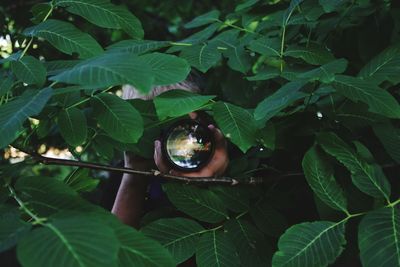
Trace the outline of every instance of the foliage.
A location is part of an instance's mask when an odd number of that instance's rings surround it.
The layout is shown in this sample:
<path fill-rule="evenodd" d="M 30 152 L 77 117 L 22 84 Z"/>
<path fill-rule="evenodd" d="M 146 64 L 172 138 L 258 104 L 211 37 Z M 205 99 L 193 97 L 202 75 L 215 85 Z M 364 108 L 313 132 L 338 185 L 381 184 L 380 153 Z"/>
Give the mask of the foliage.
<path fill-rule="evenodd" d="M 10 40 L 11 48 L 3 48 L 0 73 L 0 253 L 15 256 L 23 267 L 50 266 L 174 266 L 194 259 L 198 266 L 356 266 L 400 266 L 400 185 L 398 177 L 400 154 L 399 104 L 400 64 L 400 7 L 397 1 L 377 0 L 328 1 L 324 0 L 170 1 L 161 1 L 55 0 L 37 4 L 22 9 L 12 0 L 0 4 L 1 35 Z M 125 150 L 150 159 L 154 150 L 153 142 L 167 125 L 195 109 L 208 112 L 229 142 L 230 164 L 226 175 L 240 179 L 251 176 L 263 177 L 265 183 L 257 186 L 199 186 L 165 183 L 163 189 L 174 208 L 149 211 L 144 217 L 141 231 L 125 226 L 99 205 L 98 194 L 104 193 L 98 185 L 104 173 L 64 167 L 44 167 L 31 160 L 10 164 L 13 147 L 42 153 L 50 148 L 70 151 L 76 159 L 111 164 L 113 159 L 121 159 Z M 178 90 L 169 91 L 149 101 L 121 100 L 121 85 L 132 84 L 144 95 L 155 86 L 182 82 L 192 70 L 204 73 L 205 85 L 201 95 Z"/>

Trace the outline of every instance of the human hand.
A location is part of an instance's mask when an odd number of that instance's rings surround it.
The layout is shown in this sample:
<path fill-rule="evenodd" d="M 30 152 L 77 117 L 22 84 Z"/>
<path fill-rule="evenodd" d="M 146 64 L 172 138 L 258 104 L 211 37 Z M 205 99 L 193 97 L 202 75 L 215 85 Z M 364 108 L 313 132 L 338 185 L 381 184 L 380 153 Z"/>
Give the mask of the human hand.
<path fill-rule="evenodd" d="M 191 172 L 185 172 L 173 169 L 169 165 L 166 161 L 162 154 L 161 142 L 157 139 L 155 142 L 154 160 L 159 170 L 163 173 L 167 173 L 179 176 L 194 177 L 211 177 L 221 175 L 223 174 L 227 167 L 229 162 L 226 145 L 226 141 L 223 135 L 220 130 L 215 127 L 215 126 L 211 124 L 207 126 L 212 132 L 214 136 L 215 142 L 215 148 L 214 153 L 211 159 L 208 164 L 199 170 Z M 194 113 L 189 114 L 192 119 L 195 119 L 197 115 Z"/>

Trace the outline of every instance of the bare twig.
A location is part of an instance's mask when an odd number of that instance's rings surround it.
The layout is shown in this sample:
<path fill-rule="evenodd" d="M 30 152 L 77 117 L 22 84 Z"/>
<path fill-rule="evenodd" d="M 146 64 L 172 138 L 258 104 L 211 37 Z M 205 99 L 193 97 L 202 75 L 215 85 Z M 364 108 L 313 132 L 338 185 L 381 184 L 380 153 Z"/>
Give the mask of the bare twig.
<path fill-rule="evenodd" d="M 116 167 L 100 164 L 88 162 L 84 162 L 75 160 L 71 160 L 52 158 L 46 157 L 36 153 L 31 152 L 27 152 L 18 148 L 21 151 L 31 156 L 35 160 L 43 164 L 50 165 L 72 166 L 77 167 L 108 171 L 115 172 L 125 173 L 136 174 L 147 176 L 158 177 L 168 180 L 177 182 L 181 182 L 189 184 L 199 184 L 203 183 L 208 184 L 212 184 L 229 185 L 234 186 L 239 184 L 244 185 L 255 185 L 264 183 L 266 179 L 259 177 L 236 178 L 228 177 L 193 177 L 179 176 L 163 173 L 157 170 L 143 171 L 127 168 L 120 167 Z"/>

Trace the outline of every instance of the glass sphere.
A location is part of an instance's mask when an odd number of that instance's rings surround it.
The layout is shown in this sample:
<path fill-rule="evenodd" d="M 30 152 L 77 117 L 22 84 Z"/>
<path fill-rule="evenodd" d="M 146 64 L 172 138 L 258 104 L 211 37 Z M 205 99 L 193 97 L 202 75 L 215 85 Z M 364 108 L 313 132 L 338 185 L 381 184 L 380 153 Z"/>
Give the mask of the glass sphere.
<path fill-rule="evenodd" d="M 176 168 L 182 170 L 192 170 L 201 168 L 210 160 L 214 152 L 214 142 L 211 131 L 198 122 L 191 120 L 179 122 L 169 130 L 163 143 L 164 145 L 164 152 L 169 162 Z"/>

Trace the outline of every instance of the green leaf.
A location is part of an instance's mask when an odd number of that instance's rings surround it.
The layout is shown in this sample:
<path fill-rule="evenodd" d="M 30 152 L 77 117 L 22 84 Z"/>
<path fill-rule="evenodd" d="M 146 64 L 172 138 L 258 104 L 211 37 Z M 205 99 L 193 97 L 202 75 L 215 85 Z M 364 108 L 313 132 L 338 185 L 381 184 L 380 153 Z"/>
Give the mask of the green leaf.
<path fill-rule="evenodd" d="M 65 71 L 71 69 L 82 61 L 78 60 L 55 60 L 53 61 L 48 61 L 44 63 L 47 71 L 49 76 L 50 74 L 51 76 L 56 75 Z"/>
<path fill-rule="evenodd" d="M 34 57 L 30 56 L 25 56 L 17 61 L 11 61 L 11 67 L 13 72 L 19 80 L 27 84 L 35 84 L 39 86 L 45 85 L 46 77 L 46 70 L 42 63 Z"/>
<path fill-rule="evenodd" d="M 188 91 L 182 90 L 170 90 L 161 94 L 154 99 L 154 103 L 158 117 L 162 120 L 171 117 L 178 117 L 199 109 L 208 102 L 216 96 L 199 95 Z"/>
<path fill-rule="evenodd" d="M 0 97 L 1 97 L 7 94 L 12 88 L 14 84 L 14 80 L 13 76 L 9 75 L 5 76 L 0 75 Z"/>
<path fill-rule="evenodd" d="M 366 103 L 369 107 L 369 111 L 383 115 L 390 118 L 400 118 L 400 106 L 396 99 L 392 95 L 386 91 L 380 88 L 375 84 L 371 82 L 349 76 L 341 75 L 336 75 L 333 85 L 337 92 L 343 95 L 351 100 L 355 102 L 360 101 Z"/>
<path fill-rule="evenodd" d="M 273 117 L 285 108 L 289 106 L 294 102 L 308 95 L 299 91 L 303 87 L 305 83 L 297 81 L 298 82 L 291 82 L 287 83 L 279 89 L 274 93 L 266 98 L 258 104 L 254 112 L 254 119 L 259 120 L 267 121 Z"/>
<path fill-rule="evenodd" d="M 261 38 L 254 40 L 252 40 L 248 46 L 248 48 L 252 51 L 259 53 L 262 55 L 269 56 L 275 56 L 280 57 L 280 40 L 276 38 L 265 37 L 261 37 Z"/>
<path fill-rule="evenodd" d="M 39 91 L 32 91 L 28 92 L 12 101 L 0 106 L 0 149 L 6 146 L 15 140 L 19 135 L 23 124 L 28 117 L 33 116 L 39 114 L 47 102 L 50 98 L 52 94 L 52 88 L 46 88 Z"/>
<path fill-rule="evenodd" d="M 18 180 L 15 187 L 23 201 L 27 203 L 35 212 L 37 214 L 41 216 L 48 216 L 63 210 L 70 210 L 87 212 L 97 210 L 99 207 L 92 205 L 81 198 L 79 196 L 74 190 L 54 177 L 46 177 L 40 176 L 38 177 L 23 177 Z"/>
<path fill-rule="evenodd" d="M 287 24 L 288 26 L 291 17 L 294 11 L 304 0 L 291 0 L 289 7 L 283 14 L 282 19 L 282 27 L 286 27 Z"/>
<path fill-rule="evenodd" d="M 159 49 L 170 45 L 170 42 L 166 41 L 143 40 L 124 40 L 119 42 L 118 42 L 108 47 L 107 48 L 107 52 L 127 52 L 135 54 L 141 54 Z"/>
<path fill-rule="evenodd" d="M 55 0 L 55 6 L 59 6 L 66 7 L 68 12 L 81 16 L 90 22 L 101 27 L 113 29 L 121 29 L 134 38 L 140 39 L 143 38 L 144 34 L 141 23 L 129 10 L 124 7 L 114 5 L 108 0 Z"/>
<path fill-rule="evenodd" d="M 340 255 L 346 242 L 344 235 L 345 229 L 345 222 L 343 221 L 337 223 L 326 221 L 319 221 L 315 222 L 307 222 L 295 225 L 288 229 L 280 238 L 278 244 L 278 251 L 273 255 L 272 265 L 277 267 L 282 266 L 303 266 L 314 267 L 326 266 L 334 262 L 336 258 Z"/>
<path fill-rule="evenodd" d="M 80 214 L 79 216 L 75 216 L 64 218 L 54 218 L 42 227 L 36 229 L 19 242 L 17 248 L 17 256 L 19 261 L 23 267 L 51 267 L 55 266 L 72 267 L 80 266 L 85 267 L 116 266 L 117 256 L 119 246 L 113 230 L 105 225 L 102 221 Z"/>
<path fill-rule="evenodd" d="M 218 46 L 224 47 L 225 48 L 222 52 L 224 56 L 228 58 L 228 66 L 232 69 L 240 72 L 245 73 L 251 68 L 251 59 L 249 53 L 245 49 L 245 43 L 239 42 L 239 36 L 240 32 L 237 30 L 229 30 L 220 34 L 212 40 L 212 43 Z"/>
<path fill-rule="evenodd" d="M 224 232 L 214 230 L 203 234 L 197 246 L 196 253 L 196 262 L 198 267 L 236 267 L 240 266 L 239 258 L 234 246 L 228 238 Z"/>
<path fill-rule="evenodd" d="M 118 141 L 126 143 L 136 143 L 143 134 L 143 120 L 139 112 L 134 107 L 124 100 L 112 94 L 103 93 L 95 96 L 92 101 L 92 103 L 97 120 L 101 128 L 111 137 Z"/>
<path fill-rule="evenodd" d="M 58 118 L 58 124 L 60 128 L 60 132 L 65 141 L 70 145 L 74 147 L 78 146 L 85 142 L 87 137 L 87 121 L 85 116 L 82 110 L 75 108 L 67 108 L 61 112 Z"/>
<path fill-rule="evenodd" d="M 392 46 L 387 48 L 379 54 L 373 58 L 361 69 L 358 76 L 363 79 L 366 79 L 378 84 L 384 81 L 389 81 L 394 84 L 400 83 L 400 78 L 398 74 L 400 71 L 400 46 L 398 45 L 396 46 Z"/>
<path fill-rule="evenodd" d="M 391 123 L 388 123 L 384 124 L 373 125 L 373 130 L 375 134 L 379 139 L 380 143 L 381 142 L 385 149 L 391 157 L 393 159 L 398 163 L 400 163 L 400 131 L 399 129 L 394 127 Z"/>
<path fill-rule="evenodd" d="M 206 222 L 215 223 L 219 222 L 227 218 L 228 216 L 226 209 L 222 202 L 215 193 L 211 191 L 206 189 L 202 189 L 194 186 L 176 184 L 170 183 L 162 185 L 167 194 L 168 198 L 177 209 L 189 215 L 198 220 Z"/>
<path fill-rule="evenodd" d="M 97 43 L 95 39 L 88 34 L 80 31 L 80 30 L 71 24 L 67 22 L 50 19 L 35 26 L 26 29 L 22 34 L 29 36 L 33 36 L 43 38 L 49 42 L 60 51 L 70 55 L 74 53 L 78 53 L 81 58 L 87 58 L 95 56 L 101 54 L 103 51 L 102 47 Z"/>
<path fill-rule="evenodd" d="M 241 266 L 249 266 L 253 267 L 262 266 L 266 266 L 271 261 L 269 252 L 270 248 L 269 244 L 265 240 L 263 234 L 260 232 L 252 225 L 246 221 L 242 220 L 230 220 L 224 224 L 224 228 L 226 229 L 228 238 L 232 241 L 236 248 L 237 253 L 239 254 L 240 262 Z"/>
<path fill-rule="evenodd" d="M 154 80 L 154 74 L 150 65 L 141 58 L 133 54 L 125 53 L 110 53 L 84 61 L 71 69 L 50 78 L 50 80 L 72 84 L 96 87 L 107 87 L 126 84 L 132 84 L 143 93 L 149 92 L 152 88 Z"/>
<path fill-rule="evenodd" d="M 153 85 L 168 85 L 183 81 L 188 75 L 190 71 L 190 67 L 186 60 L 177 57 L 173 55 L 164 54 L 160 53 L 154 53 L 150 54 L 142 55 L 141 59 L 151 66 L 153 74 L 155 78 Z"/>
<path fill-rule="evenodd" d="M 47 15 L 52 9 L 52 4 L 50 3 L 38 3 L 40 4 L 35 4 L 31 9 L 31 13 L 33 14 L 33 18 L 31 18 L 31 21 L 36 24 L 38 24 L 47 19 L 45 19 Z"/>
<path fill-rule="evenodd" d="M 269 80 L 280 76 L 280 72 L 278 69 L 274 68 L 275 69 L 263 69 L 258 72 L 257 73 L 256 75 L 252 76 L 246 77 L 247 80 L 252 81 Z"/>
<path fill-rule="evenodd" d="M 19 240 L 29 232 L 31 228 L 31 224 L 23 221 L 19 218 L 19 212 L 14 207 L 6 205 L 0 205 L 0 252 L 6 251 L 16 245 Z"/>
<path fill-rule="evenodd" d="M 90 178 L 89 169 L 75 169 L 64 181 L 67 185 L 77 192 L 81 193 L 82 192 L 88 192 L 92 191 L 96 188 L 100 181 L 99 179 L 95 179 L 91 177 Z"/>
<path fill-rule="evenodd" d="M 301 79 L 306 79 L 310 81 L 314 81 L 316 80 L 320 81 L 324 83 L 330 83 L 334 81 L 335 75 L 333 74 L 342 73 L 346 70 L 348 61 L 344 59 L 338 59 L 333 61 L 316 68 L 309 71 L 300 73 L 300 74 L 296 76 Z"/>
<path fill-rule="evenodd" d="M 277 237 L 283 233 L 288 226 L 288 224 L 284 216 L 272 207 L 270 201 L 266 198 L 258 202 L 253 206 L 251 206 L 250 210 L 250 214 L 252 218 L 256 225 L 261 231 L 270 236 Z"/>
<path fill-rule="evenodd" d="M 213 186 L 211 189 L 221 200 L 228 209 L 233 211 L 236 212 L 244 212 L 248 210 L 249 208 L 249 199 L 250 197 L 248 193 L 245 188 L 235 187 L 217 186 Z"/>
<path fill-rule="evenodd" d="M 390 207 L 382 208 L 368 213 L 361 221 L 359 226 L 358 239 L 361 261 L 364 267 L 370 267 L 381 266 L 400 267 L 400 209 L 396 206 L 392 206 Z"/>
<path fill-rule="evenodd" d="M 323 201 L 332 208 L 347 213 L 347 200 L 345 196 L 343 191 L 335 180 L 333 166 L 331 166 L 328 160 L 319 152 L 315 146 L 313 146 L 308 150 L 303 159 L 302 166 L 304 171 L 305 177 L 308 183 L 316 195 Z"/>
<path fill-rule="evenodd" d="M 188 29 L 203 26 L 214 22 L 219 21 L 219 17 L 220 13 L 218 10 L 213 10 L 197 17 L 191 21 L 185 24 L 184 27 Z"/>
<path fill-rule="evenodd" d="M 39 176 L 25 176 L 18 179 L 15 185 L 15 189 L 20 192 L 23 192 L 29 196 L 34 197 L 37 195 L 48 193 L 49 194 L 60 194 L 67 195 L 78 196 L 76 192 L 71 188 L 62 182 L 53 177 Z"/>
<path fill-rule="evenodd" d="M 333 156 L 347 168 L 351 173 L 353 183 L 363 192 L 373 197 L 378 198 L 385 197 L 388 201 L 390 194 L 390 185 L 381 168 L 377 165 L 372 165 L 367 163 L 349 146 L 334 133 L 320 133 L 317 138 L 323 149 L 329 154 Z"/>
<path fill-rule="evenodd" d="M 334 60 L 335 59 L 333 55 L 326 49 L 322 48 L 321 46 L 315 45 L 311 45 L 308 47 L 292 46 L 287 49 L 284 54 L 286 56 L 295 58 L 299 58 L 310 64 L 315 65 L 319 65 L 326 64 Z"/>
<path fill-rule="evenodd" d="M 255 121 L 250 112 L 238 106 L 229 103 L 223 102 L 218 102 L 213 105 L 214 118 L 218 126 L 226 137 L 228 138 L 244 152 L 246 152 L 255 142 L 255 135 L 257 130 Z"/>
<path fill-rule="evenodd" d="M 319 4 L 323 7 L 323 10 L 327 13 L 329 13 L 337 10 L 345 4 L 346 4 L 346 1 L 340 0 L 319 0 Z"/>
<path fill-rule="evenodd" d="M 241 5 L 240 3 L 235 9 L 235 12 L 238 12 L 253 6 L 260 1 L 258 0 L 246 0 L 248 1 L 244 1 Z"/>
<path fill-rule="evenodd" d="M 174 260 L 165 248 L 155 241 L 150 239 L 142 234 L 131 227 L 120 224 L 115 228 L 116 235 L 120 243 L 120 247 L 118 256 L 119 260 L 119 267 L 131 266 L 146 267 L 171 267 L 175 266 Z"/>
<path fill-rule="evenodd" d="M 145 226 L 142 231 L 145 235 L 161 243 L 173 256 L 175 260 L 175 265 L 183 262 L 190 258 L 195 252 L 198 241 L 201 233 L 205 232 L 205 229 L 195 221 L 183 218 L 169 218 L 167 219 L 160 219 Z"/>
<path fill-rule="evenodd" d="M 180 58 L 181 57 L 187 60 L 189 64 L 204 73 L 208 71 L 208 70 L 219 62 L 221 58 L 221 55 L 217 48 L 216 44 L 204 43 L 184 48 L 180 54 Z"/>

